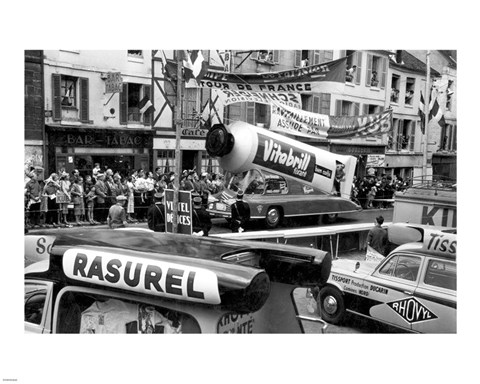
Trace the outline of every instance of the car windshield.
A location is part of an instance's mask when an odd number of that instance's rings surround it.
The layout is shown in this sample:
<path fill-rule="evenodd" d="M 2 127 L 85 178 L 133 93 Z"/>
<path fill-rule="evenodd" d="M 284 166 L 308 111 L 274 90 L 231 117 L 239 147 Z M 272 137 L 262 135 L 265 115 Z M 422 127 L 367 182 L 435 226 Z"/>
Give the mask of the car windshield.
<path fill-rule="evenodd" d="M 241 189 L 247 194 L 263 194 L 265 185 L 265 180 L 263 175 L 258 169 L 253 169 L 239 174 L 235 174 L 227 172 L 225 176 L 226 184 L 227 188 L 235 192 Z"/>

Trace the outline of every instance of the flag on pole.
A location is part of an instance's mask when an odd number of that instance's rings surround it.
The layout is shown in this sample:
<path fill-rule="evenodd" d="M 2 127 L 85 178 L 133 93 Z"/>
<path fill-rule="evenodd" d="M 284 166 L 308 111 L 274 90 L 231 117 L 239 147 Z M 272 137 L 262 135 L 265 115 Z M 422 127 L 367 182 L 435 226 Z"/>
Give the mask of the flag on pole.
<path fill-rule="evenodd" d="M 420 126 L 422 134 L 425 134 L 425 112 L 424 114 L 425 107 L 425 103 L 424 98 L 422 93 L 419 94 L 421 94 L 420 99 L 418 114 L 420 117 Z"/>
<path fill-rule="evenodd" d="M 437 99 L 436 98 L 431 109 L 429 117 L 433 120 L 436 120 L 440 127 L 444 128 L 445 126 L 445 119 L 442 111 L 438 103 Z"/>
<path fill-rule="evenodd" d="M 430 100 L 429 107 L 429 121 L 435 120 L 441 128 L 445 127 L 445 119 L 443 113 L 437 100 L 437 98 L 434 100 Z M 425 134 L 425 101 L 421 92 L 418 114 L 420 116 L 421 124 L 421 128 L 422 134 Z"/>
<path fill-rule="evenodd" d="M 147 95 L 145 95 L 139 104 L 140 113 L 143 114 L 147 113 L 148 112 L 153 111 L 155 110 L 153 105 L 151 101 L 150 102 L 150 97 Z"/>
<path fill-rule="evenodd" d="M 181 51 L 184 53 L 180 56 L 185 57 L 183 61 L 185 82 L 189 82 L 191 79 L 195 79 L 197 82 L 201 80 L 207 72 L 209 67 L 207 63 L 204 58 L 201 50 L 193 50 L 190 55 L 187 51 Z"/>

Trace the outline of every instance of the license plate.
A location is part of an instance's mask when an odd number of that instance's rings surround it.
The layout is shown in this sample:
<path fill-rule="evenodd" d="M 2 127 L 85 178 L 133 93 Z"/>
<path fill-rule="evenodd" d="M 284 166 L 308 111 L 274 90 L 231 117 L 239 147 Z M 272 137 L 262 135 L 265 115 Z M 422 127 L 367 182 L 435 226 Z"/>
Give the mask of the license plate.
<path fill-rule="evenodd" d="M 222 211 L 226 211 L 226 205 L 223 203 L 217 203 L 216 206 L 217 210 Z"/>

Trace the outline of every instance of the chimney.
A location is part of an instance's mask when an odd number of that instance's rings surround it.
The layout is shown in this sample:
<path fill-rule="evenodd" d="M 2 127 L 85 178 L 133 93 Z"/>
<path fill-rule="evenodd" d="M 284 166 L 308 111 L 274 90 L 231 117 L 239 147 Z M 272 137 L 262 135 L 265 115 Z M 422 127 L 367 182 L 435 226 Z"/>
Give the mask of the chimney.
<path fill-rule="evenodd" d="M 396 50 L 396 63 L 398 64 L 402 64 L 403 52 L 402 50 Z"/>

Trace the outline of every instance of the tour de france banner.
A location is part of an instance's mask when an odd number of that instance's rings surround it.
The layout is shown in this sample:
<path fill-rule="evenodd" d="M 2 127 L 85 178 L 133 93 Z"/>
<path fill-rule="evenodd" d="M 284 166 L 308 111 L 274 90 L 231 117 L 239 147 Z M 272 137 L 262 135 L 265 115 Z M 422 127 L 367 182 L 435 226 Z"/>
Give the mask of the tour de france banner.
<path fill-rule="evenodd" d="M 324 91 L 325 82 L 337 83 L 339 87 L 344 86 L 345 82 L 346 61 L 346 57 L 329 62 L 276 72 L 250 73 L 252 74 L 219 72 L 212 70 L 208 70 L 203 77 L 186 83 L 186 88 L 205 88 L 239 91 L 264 92 L 287 92 L 318 93 Z M 339 88 L 338 91 L 340 94 L 343 88 Z"/>
<path fill-rule="evenodd" d="M 187 191 L 179 191 L 178 199 L 177 222 L 177 233 L 186 234 L 192 234 L 192 221 L 191 198 L 191 192 Z M 174 195 L 174 190 L 170 189 L 165 189 L 165 202 L 166 224 L 166 233 L 173 233 L 173 229 Z"/>
<path fill-rule="evenodd" d="M 212 90 L 212 98 L 218 97 L 220 101 L 223 105 L 228 105 L 241 102 L 252 102 L 266 104 L 270 105 L 283 104 L 296 108 L 301 109 L 302 104 L 300 94 L 295 92 L 261 92 L 229 90 Z"/>
<path fill-rule="evenodd" d="M 285 105 L 276 104 L 271 106 L 271 118 L 270 129 L 280 133 L 304 137 L 319 139 L 326 139 L 345 138 L 359 136 L 370 136 L 379 135 L 388 132 L 392 129 L 392 110 L 390 109 L 379 114 L 375 114 L 360 116 L 332 116 L 314 113 L 295 108 Z"/>

